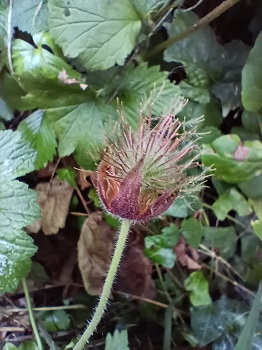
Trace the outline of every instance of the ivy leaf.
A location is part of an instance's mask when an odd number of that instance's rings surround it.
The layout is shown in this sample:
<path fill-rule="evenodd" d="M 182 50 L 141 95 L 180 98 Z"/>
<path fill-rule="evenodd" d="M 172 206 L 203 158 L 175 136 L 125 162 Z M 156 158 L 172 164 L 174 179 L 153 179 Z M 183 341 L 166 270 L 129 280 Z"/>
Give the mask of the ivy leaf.
<path fill-rule="evenodd" d="M 141 19 L 129 0 L 118 0 L 111 2 L 106 2 L 102 0 L 90 1 L 75 0 L 66 2 L 62 0 L 49 0 L 48 4 L 49 10 L 49 17 L 50 33 L 55 40 L 62 48 L 65 55 L 70 58 L 78 57 L 86 69 L 99 70 L 110 68 L 115 64 L 123 65 L 126 57 L 131 52 L 135 45 L 137 36 L 141 27 Z"/>
<path fill-rule="evenodd" d="M 48 17 L 47 0 L 42 1 L 38 0 L 30 0 L 25 1 L 15 0 L 13 1 L 12 18 L 12 26 L 17 27 L 22 31 L 27 32 L 33 35 L 34 34 L 41 31 L 48 31 Z"/>
<path fill-rule="evenodd" d="M 241 105 L 241 73 L 248 54 L 251 49 L 241 41 L 234 40 L 224 46 L 225 56 L 221 57 L 220 64 L 221 69 L 222 68 L 223 72 L 220 78 L 215 83 L 212 87 L 212 92 L 220 99 L 222 107 L 222 111 L 223 117 L 226 117 L 231 110 L 235 109 Z"/>
<path fill-rule="evenodd" d="M 217 311 L 213 305 L 208 305 L 206 306 L 201 306 L 197 308 L 193 308 L 191 312 L 191 324 L 194 334 L 198 341 L 198 343 L 201 347 L 206 345 L 212 342 L 218 338 L 223 334 L 223 329 L 220 325 L 218 316 Z"/>
<path fill-rule="evenodd" d="M 112 335 L 109 333 L 107 334 L 106 339 L 106 343 L 105 350 L 113 350 L 111 349 L 118 350 L 129 350 L 128 342 L 128 338 L 127 329 L 120 332 L 121 331 L 115 330 L 113 335 Z"/>
<path fill-rule="evenodd" d="M 36 251 L 32 238 L 24 233 L 21 229 L 31 223 L 40 216 L 40 209 L 37 203 L 37 193 L 29 189 L 27 185 L 16 180 L 15 177 L 24 175 L 34 169 L 35 156 L 35 152 L 31 150 L 28 143 L 22 140 L 22 135 L 18 132 L 4 131 L 0 133 L 0 272 L 0 294 L 13 291 L 17 286 L 19 280 L 27 275 L 30 270 L 31 264 L 30 258 Z"/>
<path fill-rule="evenodd" d="M 12 344 L 10 343 L 6 343 L 4 347 L 3 346 L 3 350 L 17 350 L 18 348 Z"/>
<path fill-rule="evenodd" d="M 258 220 L 256 220 L 251 223 L 251 224 L 254 230 L 254 231 L 256 234 L 261 240 L 262 242 L 262 221 Z"/>
<path fill-rule="evenodd" d="M 200 243 L 203 233 L 203 228 L 202 223 L 194 218 L 184 219 L 181 226 L 182 234 L 189 245 L 196 249 L 197 249 Z"/>
<path fill-rule="evenodd" d="M 55 134 L 50 124 L 44 116 L 44 111 L 39 110 L 29 115 L 25 120 L 21 122 L 18 128 L 22 133 L 25 139 L 30 142 L 32 146 L 37 152 L 37 156 L 35 165 L 37 170 L 45 167 L 49 161 L 52 161 L 54 156 L 56 153 L 56 146 L 57 146 Z"/>
<path fill-rule="evenodd" d="M 262 62 L 261 58 L 262 54 L 262 31 L 257 38 L 254 46 L 251 50 L 244 67 L 242 71 L 242 102 L 244 107 L 247 111 L 254 112 L 260 111 L 262 108 Z"/>
<path fill-rule="evenodd" d="M 188 81 L 191 85 L 199 87 L 208 87 L 210 78 L 213 80 L 221 74 L 221 70 L 219 62 L 225 53 L 223 47 L 218 44 L 215 34 L 210 27 L 207 26 L 200 29 L 191 34 L 187 37 L 169 46 L 164 53 L 164 60 L 168 62 L 181 62 L 184 66 L 187 75 Z M 177 15 L 171 23 L 164 24 L 170 37 L 173 37 L 179 34 L 195 23 L 199 21 L 198 16 L 191 11 Z"/>
<path fill-rule="evenodd" d="M 243 195 L 234 188 L 229 188 L 226 192 L 219 196 L 219 198 L 213 203 L 212 208 L 215 214 L 219 220 L 224 220 L 226 217 L 229 211 L 234 210 L 241 216 L 245 216 L 251 214 L 252 211 L 247 201 Z"/>
<path fill-rule="evenodd" d="M 145 252 L 144 250 L 145 255 L 155 263 L 160 264 L 165 267 L 170 268 L 174 266 L 176 258 L 176 254 L 174 252 L 174 248 L 177 243 L 179 239 L 179 230 L 175 224 L 170 224 L 170 226 L 161 230 L 162 234 L 160 235 L 150 236 L 145 238 Z"/>
<path fill-rule="evenodd" d="M 46 311 L 38 312 L 38 316 L 39 318 L 43 323 L 45 327 L 48 332 L 56 332 L 62 330 L 66 330 L 69 328 L 70 324 L 70 318 L 68 314 L 65 310 L 56 310 L 52 311 Z"/>
<path fill-rule="evenodd" d="M 203 145 L 204 151 L 202 158 L 203 163 L 207 166 L 214 166 L 215 170 L 215 175 L 219 178 L 227 182 L 232 183 L 243 182 L 261 174 L 262 172 L 262 144 L 258 141 L 246 141 L 242 143 L 237 135 L 231 134 L 229 135 L 225 135 L 218 138 L 208 145 Z"/>
<path fill-rule="evenodd" d="M 262 173 L 261 175 L 253 177 L 253 178 L 245 182 L 239 183 L 238 186 L 243 193 L 249 198 L 255 199 L 262 200 L 262 185 L 261 187 L 262 179 Z"/>
<path fill-rule="evenodd" d="M 209 294 L 208 287 L 208 282 L 205 277 L 202 271 L 194 271 L 196 272 L 192 272 L 189 276 L 184 282 L 185 289 L 190 292 L 190 300 L 193 306 L 195 306 L 208 305 L 212 303 L 212 301 Z"/>
<path fill-rule="evenodd" d="M 232 226 L 223 228 L 217 227 L 203 227 L 203 229 L 204 239 L 203 244 L 213 249 L 219 249 L 219 253 L 223 258 L 228 259 L 234 255 L 236 249 L 237 237 L 235 228 Z"/>

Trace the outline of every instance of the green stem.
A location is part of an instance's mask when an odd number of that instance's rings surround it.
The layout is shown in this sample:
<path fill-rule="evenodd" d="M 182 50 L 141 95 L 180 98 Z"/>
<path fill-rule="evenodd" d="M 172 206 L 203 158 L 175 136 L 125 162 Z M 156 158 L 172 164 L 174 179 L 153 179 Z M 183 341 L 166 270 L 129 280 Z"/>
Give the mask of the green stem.
<path fill-rule="evenodd" d="M 240 0 L 225 0 L 218 6 L 213 10 L 206 15 L 193 25 L 189 27 L 184 31 L 173 37 L 171 37 L 167 40 L 156 46 L 150 51 L 143 56 L 144 60 L 146 60 L 153 55 L 165 49 L 171 45 L 183 39 L 191 34 L 197 30 L 205 26 L 209 23 L 215 19 L 239 1 Z"/>
<path fill-rule="evenodd" d="M 123 220 L 122 223 L 115 249 L 111 264 L 104 284 L 102 293 L 98 304 L 92 319 L 81 337 L 78 341 L 73 350 L 82 350 L 87 342 L 88 342 L 90 337 L 96 329 L 97 325 L 98 325 L 103 315 L 107 305 L 111 292 L 112 287 L 120 262 L 126 242 L 128 234 L 131 225 L 131 221 Z"/>
<path fill-rule="evenodd" d="M 22 280 L 22 283 L 26 300 L 27 304 L 28 312 L 29 312 L 29 316 L 32 327 L 39 350 L 43 350 L 43 346 L 41 342 L 41 341 L 37 328 L 34 317 L 33 313 L 32 306 L 28 289 L 27 285 L 26 280 L 24 277 Z"/>

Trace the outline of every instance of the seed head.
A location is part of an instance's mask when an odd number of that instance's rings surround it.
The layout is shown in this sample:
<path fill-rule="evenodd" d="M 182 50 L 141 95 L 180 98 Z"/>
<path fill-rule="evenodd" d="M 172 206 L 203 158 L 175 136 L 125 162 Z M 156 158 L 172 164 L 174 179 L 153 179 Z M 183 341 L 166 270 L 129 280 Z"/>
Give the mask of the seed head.
<path fill-rule="evenodd" d="M 196 141 L 197 139 L 195 129 L 185 131 L 182 123 L 172 114 L 167 114 L 160 117 L 157 124 L 151 115 L 145 118 L 140 118 L 138 130 L 134 132 L 122 119 L 122 126 L 118 129 L 116 140 L 109 143 L 97 170 L 94 183 L 100 198 L 106 210 L 114 216 L 133 221 L 146 221 L 157 216 L 166 211 L 175 199 L 187 193 L 191 193 L 200 189 L 205 177 L 204 173 L 194 177 L 188 174 L 189 169 L 200 166 L 196 161 L 200 154 Z"/>

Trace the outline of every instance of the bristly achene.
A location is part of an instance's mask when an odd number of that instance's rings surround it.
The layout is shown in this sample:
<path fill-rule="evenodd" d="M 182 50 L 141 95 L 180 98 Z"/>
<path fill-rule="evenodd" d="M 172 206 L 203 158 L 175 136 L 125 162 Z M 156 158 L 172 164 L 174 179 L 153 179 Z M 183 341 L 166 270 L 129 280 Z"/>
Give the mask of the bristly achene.
<path fill-rule="evenodd" d="M 146 221 L 163 213 L 177 197 L 197 190 L 203 182 L 205 175 L 192 176 L 188 175 L 188 169 L 200 166 L 195 160 L 199 157 L 200 151 L 196 143 L 196 132 L 194 128 L 190 130 L 184 130 L 184 124 L 177 119 L 174 114 L 170 113 L 161 116 L 155 126 L 151 126 L 156 120 L 150 115 L 145 118 L 140 118 L 138 130 L 135 132 L 128 126 L 123 118 L 115 141 L 108 144 L 104 155 L 98 167 L 95 184 L 99 196 L 106 210 L 114 216 L 133 221 Z"/>

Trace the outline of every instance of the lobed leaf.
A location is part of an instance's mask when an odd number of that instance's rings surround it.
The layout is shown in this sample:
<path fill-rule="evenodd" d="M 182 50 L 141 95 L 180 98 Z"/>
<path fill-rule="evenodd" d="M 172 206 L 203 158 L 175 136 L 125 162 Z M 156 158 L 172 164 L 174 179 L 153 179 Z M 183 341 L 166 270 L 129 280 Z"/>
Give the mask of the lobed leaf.
<path fill-rule="evenodd" d="M 35 153 L 30 147 L 28 143 L 22 140 L 22 135 L 17 131 L 15 132 L 9 131 L 0 132 L 0 294 L 13 291 L 17 286 L 19 280 L 27 275 L 30 270 L 31 264 L 31 256 L 35 253 L 36 249 L 31 238 L 25 234 L 22 230 L 25 226 L 31 223 L 40 216 L 39 206 L 37 204 L 37 196 L 35 192 L 29 189 L 27 185 L 16 180 L 15 177 L 24 175 L 34 169 Z"/>
<path fill-rule="evenodd" d="M 119 0 L 106 2 L 102 0 L 93 1 L 73 0 L 66 2 L 62 0 L 49 0 L 48 4 L 49 10 L 49 19 L 50 33 L 55 40 L 62 48 L 66 57 L 73 58 L 77 57 L 86 69 L 99 70 L 110 68 L 115 64 L 123 65 L 126 57 L 131 52 L 135 45 L 137 37 L 141 27 L 141 20 L 130 0 Z"/>
<path fill-rule="evenodd" d="M 37 151 L 37 155 L 35 165 L 36 169 L 40 169 L 45 167 L 49 161 L 52 161 L 54 156 L 56 153 L 56 147 L 57 145 L 56 140 L 56 136 L 50 124 L 44 116 L 44 112 L 40 110 L 37 110 L 20 123 L 18 128 L 22 133 L 25 139 L 30 142 L 31 146 Z"/>

